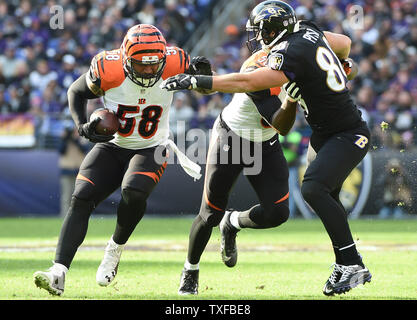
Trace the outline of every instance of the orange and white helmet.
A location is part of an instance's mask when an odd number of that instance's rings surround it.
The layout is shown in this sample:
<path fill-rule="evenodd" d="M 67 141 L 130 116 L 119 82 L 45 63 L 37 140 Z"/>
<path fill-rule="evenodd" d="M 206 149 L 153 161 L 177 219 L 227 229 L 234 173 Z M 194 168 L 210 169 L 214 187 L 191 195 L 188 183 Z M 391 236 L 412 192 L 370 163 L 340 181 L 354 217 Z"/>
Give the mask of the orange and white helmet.
<path fill-rule="evenodd" d="M 159 80 L 163 73 L 166 62 L 166 41 L 159 29 L 152 25 L 146 24 L 138 24 L 129 29 L 122 43 L 121 48 L 124 69 L 130 79 L 137 84 L 144 87 L 151 87 Z M 142 65 L 157 65 L 157 71 L 153 74 L 139 73 L 134 67 L 135 64 Z"/>

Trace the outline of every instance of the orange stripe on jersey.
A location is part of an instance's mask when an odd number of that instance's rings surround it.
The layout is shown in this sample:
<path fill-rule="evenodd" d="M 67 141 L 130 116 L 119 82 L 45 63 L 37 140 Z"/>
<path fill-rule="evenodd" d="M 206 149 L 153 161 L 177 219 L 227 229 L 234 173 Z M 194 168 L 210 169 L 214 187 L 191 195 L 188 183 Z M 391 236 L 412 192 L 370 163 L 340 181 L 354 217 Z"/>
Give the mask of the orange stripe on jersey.
<path fill-rule="evenodd" d="M 155 183 L 158 183 L 164 172 L 167 165 L 167 162 L 164 162 L 161 166 L 157 171 L 156 173 L 154 172 L 133 172 L 130 174 L 138 174 L 147 176 L 154 180 Z"/>
<path fill-rule="evenodd" d="M 275 88 L 270 88 L 270 94 L 273 95 L 277 95 L 277 96 L 279 95 L 281 91 L 281 87 L 273 87 Z"/>
<path fill-rule="evenodd" d="M 223 213 L 224 209 L 222 209 L 212 204 L 209 200 L 207 196 L 206 190 L 204 187 L 204 194 L 205 200 L 207 204 L 207 205 L 214 209 L 218 211 L 222 211 Z"/>
<path fill-rule="evenodd" d="M 277 204 L 284 201 L 289 198 L 289 191 L 285 196 L 273 203 L 276 204 Z"/>
<path fill-rule="evenodd" d="M 164 80 L 170 77 L 178 74 L 183 73 L 188 69 L 189 65 L 189 57 L 187 53 L 185 53 L 183 49 L 176 47 L 167 47 L 166 65 L 162 77 Z"/>
<path fill-rule="evenodd" d="M 122 56 L 120 50 L 113 50 L 111 51 L 104 51 L 96 55 L 92 62 L 91 68 L 93 68 L 94 73 L 96 77 L 100 79 L 100 88 L 105 91 L 120 86 L 126 77 L 123 67 L 122 60 Z"/>
<path fill-rule="evenodd" d="M 132 172 L 132 174 L 138 174 L 147 176 L 153 179 L 155 183 L 159 182 L 160 177 L 155 173 L 153 172 Z"/>
<path fill-rule="evenodd" d="M 78 174 L 76 178 L 76 179 L 86 181 L 92 184 L 93 185 L 95 185 L 91 180 L 84 176 L 79 173 Z"/>
<path fill-rule="evenodd" d="M 243 64 L 241 68 L 241 72 L 247 72 L 247 69 L 252 68 L 250 69 L 257 68 L 258 68 L 266 66 L 267 60 L 267 55 L 265 51 L 260 50 L 248 58 Z"/>

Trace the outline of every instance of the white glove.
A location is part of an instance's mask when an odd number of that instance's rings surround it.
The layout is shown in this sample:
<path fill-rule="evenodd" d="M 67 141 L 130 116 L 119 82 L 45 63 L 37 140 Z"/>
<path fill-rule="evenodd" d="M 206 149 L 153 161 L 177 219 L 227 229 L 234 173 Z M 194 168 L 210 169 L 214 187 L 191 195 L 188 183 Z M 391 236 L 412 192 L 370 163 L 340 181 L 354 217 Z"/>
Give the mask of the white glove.
<path fill-rule="evenodd" d="M 291 82 L 291 81 L 284 85 L 284 90 L 286 91 L 287 95 L 287 99 L 292 102 L 297 102 L 302 99 L 302 97 L 299 88 L 295 82 Z"/>

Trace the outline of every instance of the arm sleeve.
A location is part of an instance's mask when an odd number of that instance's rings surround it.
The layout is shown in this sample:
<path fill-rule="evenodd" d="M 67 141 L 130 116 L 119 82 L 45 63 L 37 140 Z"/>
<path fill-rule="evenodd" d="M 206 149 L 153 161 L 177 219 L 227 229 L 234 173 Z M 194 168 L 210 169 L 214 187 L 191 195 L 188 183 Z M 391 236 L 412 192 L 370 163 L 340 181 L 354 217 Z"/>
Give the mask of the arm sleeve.
<path fill-rule="evenodd" d="M 281 106 L 281 101 L 277 95 L 269 95 L 271 96 L 266 96 L 262 98 L 252 98 L 253 101 L 256 106 L 257 109 L 260 114 L 268 123 L 272 123 L 273 116 L 276 112 Z"/>
<path fill-rule="evenodd" d="M 87 122 L 86 110 L 87 100 L 92 99 L 98 98 L 99 96 L 93 93 L 88 87 L 86 80 L 86 74 L 83 74 L 70 86 L 67 93 L 68 97 L 68 103 L 70 112 L 73 119 L 77 127 Z"/>

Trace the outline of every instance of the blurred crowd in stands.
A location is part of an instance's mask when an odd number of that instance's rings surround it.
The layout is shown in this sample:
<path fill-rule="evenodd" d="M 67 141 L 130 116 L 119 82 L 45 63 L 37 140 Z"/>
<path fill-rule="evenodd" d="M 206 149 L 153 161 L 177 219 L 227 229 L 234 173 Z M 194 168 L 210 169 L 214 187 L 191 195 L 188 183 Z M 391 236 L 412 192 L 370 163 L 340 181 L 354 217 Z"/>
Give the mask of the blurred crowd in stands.
<path fill-rule="evenodd" d="M 70 84 L 88 69 L 92 57 L 102 49 L 111 50 L 119 47 L 127 29 L 136 23 L 148 23 L 156 25 L 165 36 L 169 44 L 184 47 L 191 34 L 204 19 L 215 19 L 210 13 L 218 0 L 74 0 L 46 1 L 10 0 L 0 2 L 0 114 L 23 113 L 32 115 L 36 122 L 36 134 L 38 138 L 38 147 L 45 148 L 56 147 L 54 137 L 60 137 L 64 128 L 71 127 L 72 123 L 67 109 L 66 92 Z M 349 83 L 349 87 L 357 104 L 361 107 L 373 133 L 373 149 L 384 148 L 396 148 L 400 150 L 415 148 L 417 141 L 417 0 L 338 0 L 298 0 L 288 2 L 295 8 L 299 19 L 311 19 L 324 29 L 349 35 L 352 40 L 351 56 L 359 65 L 360 72 L 358 77 Z M 216 117 L 231 99 L 231 94 L 218 94 L 203 96 L 193 92 L 180 92 L 175 95 L 170 117 L 174 134 L 176 121 L 184 120 L 188 128 L 210 129 Z M 216 48 L 214 56 L 209 57 L 217 74 L 237 72 L 249 53 L 245 45 L 246 38 L 245 25 L 247 17 L 242 17 L 241 22 L 225 26 L 226 40 Z M 296 139 L 300 154 L 308 142 L 309 130 L 300 111 L 294 130 L 302 136 Z M 64 29 L 50 28 L 51 9 L 55 4 L 63 7 Z M 240 1 L 247 9 L 248 14 L 259 1 Z M 91 100 L 88 106 L 90 112 L 101 105 L 100 100 Z M 356 7 L 352 8 L 352 3 L 362 9 L 364 15 L 362 20 L 355 14 L 360 14 Z M 380 125 L 384 120 L 388 125 L 388 130 L 382 130 Z"/>

